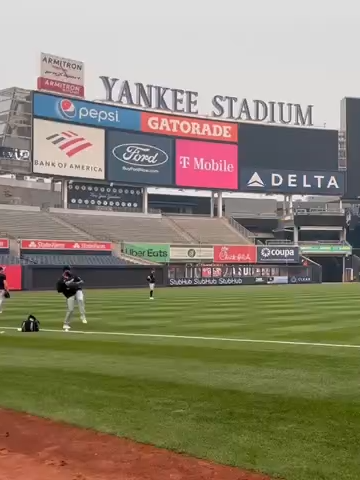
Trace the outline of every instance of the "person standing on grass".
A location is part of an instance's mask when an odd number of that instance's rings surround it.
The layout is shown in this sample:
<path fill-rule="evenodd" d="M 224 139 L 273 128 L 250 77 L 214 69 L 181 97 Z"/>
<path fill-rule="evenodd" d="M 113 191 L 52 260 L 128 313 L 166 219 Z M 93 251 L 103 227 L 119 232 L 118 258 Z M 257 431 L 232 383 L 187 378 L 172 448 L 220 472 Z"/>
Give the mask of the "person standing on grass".
<path fill-rule="evenodd" d="M 57 283 L 57 291 L 65 296 L 67 305 L 67 310 L 63 326 L 64 331 L 69 331 L 71 327 L 70 324 L 74 309 L 76 300 L 78 305 L 80 313 L 80 317 L 83 324 L 87 323 L 85 312 L 85 308 L 84 297 L 82 290 L 83 281 L 80 277 L 73 274 L 69 266 L 65 266 L 63 269 L 63 273 L 61 277 Z"/>
<path fill-rule="evenodd" d="M 147 278 L 148 284 L 149 284 L 150 296 L 150 300 L 153 300 L 154 298 L 153 293 L 154 295 L 154 290 L 156 281 L 155 276 L 155 271 L 153 270 L 151 270 L 150 274 Z"/>
<path fill-rule="evenodd" d="M 9 295 L 8 292 L 8 286 L 5 272 L 3 267 L 1 265 L 0 268 L 0 315 L 2 312 L 2 305 L 5 298 Z"/>

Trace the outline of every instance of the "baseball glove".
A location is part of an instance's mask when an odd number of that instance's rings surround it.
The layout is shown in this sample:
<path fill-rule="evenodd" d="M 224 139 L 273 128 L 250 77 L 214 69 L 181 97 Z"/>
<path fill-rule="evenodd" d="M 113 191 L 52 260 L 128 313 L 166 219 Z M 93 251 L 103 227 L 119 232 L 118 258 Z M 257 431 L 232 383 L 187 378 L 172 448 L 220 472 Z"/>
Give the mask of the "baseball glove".
<path fill-rule="evenodd" d="M 10 298 L 10 292 L 6 290 L 5 289 L 4 296 L 7 300 L 8 299 Z"/>

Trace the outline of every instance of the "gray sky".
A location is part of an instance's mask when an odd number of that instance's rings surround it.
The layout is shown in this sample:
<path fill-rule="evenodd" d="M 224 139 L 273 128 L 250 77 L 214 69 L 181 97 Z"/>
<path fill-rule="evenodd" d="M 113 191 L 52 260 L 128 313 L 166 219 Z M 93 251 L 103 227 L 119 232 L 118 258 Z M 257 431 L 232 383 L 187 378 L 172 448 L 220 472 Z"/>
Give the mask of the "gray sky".
<path fill-rule="evenodd" d="M 210 113 L 211 97 L 216 94 L 230 95 L 242 98 L 281 101 L 314 105 L 314 124 L 321 126 L 325 121 L 328 127 L 339 128 L 339 100 L 345 96 L 360 96 L 360 29 L 360 6 L 357 0 L 303 0 L 299 2 L 287 0 L 212 0 L 182 0 L 178 2 L 166 0 L 138 0 L 134 2 L 107 0 L 98 1 L 68 0 L 53 3 L 43 0 L 22 0 L 12 3 L 5 0 L 1 6 L 2 62 L 0 80 L 0 88 L 15 86 L 35 89 L 41 51 L 85 61 L 86 95 L 88 99 L 103 98 L 103 88 L 97 76 L 106 75 L 128 80 L 199 91 L 199 113 Z"/>

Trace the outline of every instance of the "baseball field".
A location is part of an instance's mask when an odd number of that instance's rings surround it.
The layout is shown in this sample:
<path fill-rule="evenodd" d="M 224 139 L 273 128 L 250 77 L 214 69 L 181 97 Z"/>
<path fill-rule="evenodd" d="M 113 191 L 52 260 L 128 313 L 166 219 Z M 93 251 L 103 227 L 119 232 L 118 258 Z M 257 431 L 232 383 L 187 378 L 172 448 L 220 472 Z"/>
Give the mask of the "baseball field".
<path fill-rule="evenodd" d="M 0 479 L 92 480 L 96 478 L 130 480 L 189 480 L 210 479 L 225 480 L 279 478 L 286 480 L 360 480 L 360 287 L 356 284 L 343 285 L 302 285 L 157 289 L 154 302 L 148 300 L 147 290 L 85 291 L 88 325 L 82 325 L 76 313 L 71 334 L 61 331 L 65 308 L 63 297 L 54 292 L 36 293 L 13 293 L 0 318 Z M 29 312 L 39 317 L 43 331 L 37 333 L 20 333 L 16 330 Z"/>

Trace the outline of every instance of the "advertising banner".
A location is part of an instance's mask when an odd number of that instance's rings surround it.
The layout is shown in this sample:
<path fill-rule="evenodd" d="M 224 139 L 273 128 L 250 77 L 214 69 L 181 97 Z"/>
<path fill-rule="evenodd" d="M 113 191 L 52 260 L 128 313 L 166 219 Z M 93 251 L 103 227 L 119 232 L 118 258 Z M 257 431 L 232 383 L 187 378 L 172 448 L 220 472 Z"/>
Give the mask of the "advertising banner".
<path fill-rule="evenodd" d="M 106 162 L 107 180 L 112 181 L 151 185 L 173 185 L 173 163 L 174 159 L 173 148 L 173 140 L 165 137 L 151 135 L 121 132 L 117 131 L 106 131 Z"/>
<path fill-rule="evenodd" d="M 238 135 L 239 155 L 239 162 L 242 167 L 261 169 L 273 168 L 277 170 L 328 171 L 338 171 L 338 131 L 321 128 L 291 128 L 283 126 L 288 123 L 290 113 L 287 105 L 281 105 L 284 112 L 284 125 L 261 125 L 252 123 L 240 123 Z M 302 122 L 296 122 L 298 126 Z"/>
<path fill-rule="evenodd" d="M 176 172 L 175 176 L 176 186 L 183 187 L 234 190 L 238 190 L 238 168 L 237 145 L 203 142 L 184 140 L 176 140 Z"/>
<path fill-rule="evenodd" d="M 238 128 L 236 123 L 228 123 L 221 121 L 206 120 L 202 119 L 187 117 L 163 115 L 155 113 L 142 112 L 141 117 L 141 129 L 143 132 L 156 133 L 163 135 L 167 135 L 179 137 L 208 140 L 214 140 L 232 143 L 237 143 L 238 135 Z"/>
<path fill-rule="evenodd" d="M 38 90 L 42 90 L 47 91 L 67 94 L 83 98 L 84 96 L 84 63 L 79 61 L 56 56 L 51 54 L 41 53 L 40 66 L 40 75 L 37 86 Z"/>
<path fill-rule="evenodd" d="M 0 239 L 0 249 L 9 249 L 10 247 L 9 240 L 7 239 Z"/>
<path fill-rule="evenodd" d="M 300 246 L 301 254 L 316 255 L 326 254 L 331 255 L 351 255 L 352 251 L 352 247 L 350 245 L 334 244 L 304 244 Z"/>
<path fill-rule="evenodd" d="M 33 113 L 34 117 L 40 117 L 68 122 L 100 127 L 105 128 L 117 128 L 125 130 L 140 130 L 141 122 L 141 112 L 98 103 L 72 99 L 47 94 L 37 93 L 35 92 L 33 96 Z"/>
<path fill-rule="evenodd" d="M 257 263 L 299 263 L 300 256 L 299 253 L 299 247 L 295 246 L 282 245 L 276 246 L 271 245 L 267 246 L 257 246 Z"/>
<path fill-rule="evenodd" d="M 85 241 L 80 241 L 76 242 L 72 241 L 54 240 L 41 240 L 27 239 L 25 240 L 21 240 L 20 245 L 20 250 L 58 250 L 81 251 L 95 251 L 99 252 L 101 251 L 105 251 L 112 252 L 112 242 Z"/>
<path fill-rule="evenodd" d="M 213 247 L 191 247 L 193 246 L 181 247 L 171 246 L 170 251 L 170 257 L 171 261 L 182 260 L 186 260 L 190 262 L 192 261 L 205 260 L 213 260 L 214 251 Z"/>
<path fill-rule="evenodd" d="M 292 275 L 294 276 L 289 276 L 289 283 L 292 284 L 301 284 L 312 283 L 312 279 L 310 276 L 306 276 Z"/>
<path fill-rule="evenodd" d="M 345 172 L 341 171 L 319 171 L 283 170 L 269 169 L 265 170 L 245 167 L 240 169 L 240 191 L 247 192 L 290 194 L 313 195 L 343 195 L 345 190 Z"/>
<path fill-rule="evenodd" d="M 242 278 L 238 277 L 230 278 L 232 277 L 222 277 L 220 278 L 187 278 L 169 279 L 169 286 L 176 287 L 205 286 L 214 286 L 245 285 L 250 285 L 263 284 L 267 282 L 264 278 L 261 282 L 257 281 L 260 278 L 246 277 Z"/>
<path fill-rule="evenodd" d="M 74 208 L 95 210 L 122 210 L 126 208 L 131 208 L 136 209 L 142 207 L 143 197 L 142 189 L 124 185 L 120 186 L 99 183 L 77 182 L 73 182 L 68 185 L 68 208 Z"/>
<path fill-rule="evenodd" d="M 0 264 L 3 268 L 3 272 L 6 276 L 6 278 L 8 285 L 9 290 L 12 291 L 21 290 L 22 288 L 22 267 L 19 265 L 8 265 Z"/>
<path fill-rule="evenodd" d="M 39 119 L 34 119 L 33 128 L 33 172 L 39 174 L 52 176 L 69 177 L 79 177 L 93 179 L 104 179 L 105 172 L 104 163 L 105 139 L 105 133 L 102 129 L 71 125 Z"/>
<path fill-rule="evenodd" d="M 257 247 L 254 245 L 214 245 L 214 263 L 242 263 L 257 264 Z"/>
<path fill-rule="evenodd" d="M 166 244 L 151 244 L 139 243 L 135 244 L 125 243 L 124 246 L 124 253 L 126 254 L 153 262 L 160 263 L 168 263 L 170 260 L 170 245 Z"/>
<path fill-rule="evenodd" d="M 0 159 L 18 160 L 23 161 L 29 161 L 30 159 L 30 151 L 26 149 L 21 149 L 9 147 L 0 147 Z"/>

